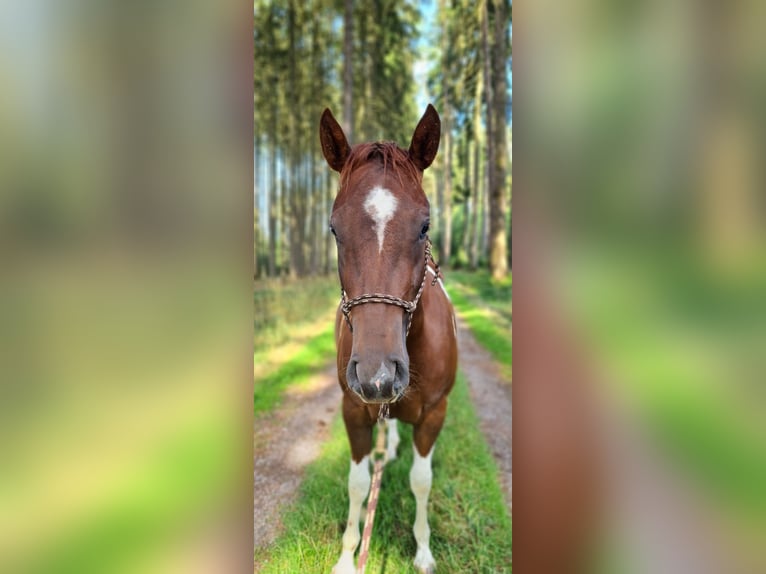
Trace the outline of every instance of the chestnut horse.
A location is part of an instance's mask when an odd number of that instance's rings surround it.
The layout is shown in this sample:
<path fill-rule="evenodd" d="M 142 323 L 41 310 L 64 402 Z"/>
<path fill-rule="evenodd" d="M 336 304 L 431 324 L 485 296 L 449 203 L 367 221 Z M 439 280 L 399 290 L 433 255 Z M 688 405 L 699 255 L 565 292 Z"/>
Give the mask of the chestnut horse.
<path fill-rule="evenodd" d="M 344 133 L 329 110 L 324 111 L 319 128 L 323 154 L 331 168 L 340 173 L 340 185 L 330 219 L 330 227 L 336 239 L 342 297 L 336 318 L 338 380 L 343 393 L 342 411 L 351 449 L 348 521 L 342 541 L 342 552 L 333 572 L 337 574 L 355 573 L 354 554 L 360 540 L 359 523 L 362 504 L 369 491 L 372 430 L 382 409 L 391 418 L 413 425 L 414 460 L 410 473 L 410 485 L 416 500 L 416 515 L 413 529 L 417 547 L 414 563 L 419 572 L 434 572 L 435 562 L 429 547 L 430 530 L 427 518 L 427 503 L 432 481 L 431 461 L 434 445 L 445 418 L 448 395 L 455 381 L 457 362 L 457 341 L 454 311 L 440 280 L 438 268 L 431 257 L 429 237 L 429 203 L 422 188 L 422 172 L 433 163 L 439 144 L 441 119 L 430 104 L 415 130 L 408 151 L 391 142 L 365 143 L 350 148 Z M 388 460 L 394 458 L 399 440 L 395 420 L 388 421 Z"/>

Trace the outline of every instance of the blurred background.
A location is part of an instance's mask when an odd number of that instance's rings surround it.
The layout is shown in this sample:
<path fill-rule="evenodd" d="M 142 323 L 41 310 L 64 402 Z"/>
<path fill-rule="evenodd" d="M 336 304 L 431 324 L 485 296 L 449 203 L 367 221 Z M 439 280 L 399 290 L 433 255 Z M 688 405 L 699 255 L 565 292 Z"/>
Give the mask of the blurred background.
<path fill-rule="evenodd" d="M 631 572 L 765 572 L 766 528 L 766 186 L 766 47 L 763 34 L 766 6 L 760 1 L 717 5 L 684 1 L 638 3 L 539 1 L 517 6 L 515 34 L 515 189 L 514 488 L 514 565 L 522 571 L 555 571 L 548 554 L 567 547 L 568 571 Z"/>
<path fill-rule="evenodd" d="M 201 572 L 239 570 L 237 559 L 250 568 L 252 518 L 247 500 L 251 500 L 251 317 L 252 33 L 250 6 L 230 3 L 142 3 L 36 0 L 0 3 L 0 383 L 0 572 Z"/>

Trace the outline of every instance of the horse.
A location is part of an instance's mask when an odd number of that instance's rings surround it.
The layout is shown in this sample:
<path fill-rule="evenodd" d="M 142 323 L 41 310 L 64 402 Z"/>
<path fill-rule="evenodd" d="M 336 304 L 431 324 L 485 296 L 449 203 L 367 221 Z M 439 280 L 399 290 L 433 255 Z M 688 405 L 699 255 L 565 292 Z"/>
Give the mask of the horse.
<path fill-rule="evenodd" d="M 387 460 L 395 458 L 399 440 L 396 420 L 413 425 L 414 460 L 408 477 L 417 504 L 413 531 L 417 549 L 413 564 L 420 573 L 434 573 L 435 562 L 429 546 L 430 532 L 427 516 L 427 505 L 432 482 L 432 454 L 445 419 L 448 395 L 454 385 L 457 367 L 457 332 L 453 307 L 443 285 L 439 269 L 432 256 L 429 232 L 430 206 L 422 187 L 423 173 L 432 163 L 438 151 L 441 126 L 437 111 L 430 104 L 416 126 L 407 151 L 392 142 L 361 143 L 351 148 L 343 131 L 329 109 L 325 109 L 320 122 L 320 140 L 323 154 L 330 168 L 340 173 L 339 188 L 330 217 L 330 230 L 336 239 L 341 297 L 335 320 L 338 378 L 342 394 L 342 414 L 350 445 L 351 457 L 348 479 L 349 509 L 340 555 L 332 574 L 354 574 L 354 553 L 360 541 L 359 523 L 362 504 L 370 490 L 370 460 L 373 427 L 380 416 L 389 416 Z"/>

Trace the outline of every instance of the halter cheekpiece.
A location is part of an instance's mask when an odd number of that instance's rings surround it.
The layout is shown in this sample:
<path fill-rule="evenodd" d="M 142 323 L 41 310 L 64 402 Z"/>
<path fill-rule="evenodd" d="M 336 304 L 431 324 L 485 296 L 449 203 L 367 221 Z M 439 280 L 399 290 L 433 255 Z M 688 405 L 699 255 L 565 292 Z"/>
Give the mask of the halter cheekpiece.
<path fill-rule="evenodd" d="M 364 294 L 348 300 L 345 290 L 341 284 L 341 310 L 351 332 L 353 332 L 353 327 L 350 318 L 350 313 L 351 309 L 359 305 L 367 303 L 382 303 L 394 305 L 403 308 L 407 316 L 407 320 L 406 337 L 409 333 L 413 316 L 423 292 L 426 282 L 429 265 L 429 261 L 434 267 L 434 277 L 430 285 L 435 285 L 440 276 L 439 266 L 434 259 L 431 252 L 431 244 L 430 239 L 426 237 L 423 278 L 415 297 L 411 302 L 392 295 L 378 293 Z"/>

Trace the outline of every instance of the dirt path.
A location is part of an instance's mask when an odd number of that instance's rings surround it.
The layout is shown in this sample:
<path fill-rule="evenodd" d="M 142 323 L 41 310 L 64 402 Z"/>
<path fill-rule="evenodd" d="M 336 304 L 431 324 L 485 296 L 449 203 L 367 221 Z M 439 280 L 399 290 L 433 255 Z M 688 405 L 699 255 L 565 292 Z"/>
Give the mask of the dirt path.
<path fill-rule="evenodd" d="M 300 391 L 288 391 L 282 405 L 273 412 L 256 418 L 254 429 L 254 542 L 256 548 L 268 545 L 278 534 L 281 523 L 280 518 L 283 508 L 295 499 L 306 466 L 320 455 L 321 446 L 329 434 L 329 423 L 340 408 L 340 390 L 337 383 L 334 361 L 327 369 L 313 377 Z"/>
<path fill-rule="evenodd" d="M 487 350 L 480 346 L 466 325 L 458 317 L 459 367 L 464 374 L 480 421 L 481 429 L 498 466 L 499 476 L 508 508 L 512 509 L 512 413 L 511 388 L 509 381 L 505 381 L 500 368 Z"/>
<path fill-rule="evenodd" d="M 256 419 L 254 430 L 254 543 L 256 548 L 268 546 L 278 534 L 281 524 L 280 517 L 283 509 L 295 499 L 306 466 L 318 457 L 323 442 L 328 438 L 330 422 L 340 408 L 340 391 L 337 384 L 335 363 L 310 380 L 308 384 L 298 391 L 289 391 L 279 409 Z M 499 467 L 501 482 L 509 508 L 511 508 L 511 399 L 510 386 L 504 384 L 500 369 L 486 350 L 479 346 L 466 326 L 459 321 L 460 366 L 468 381 L 471 394 L 481 421 L 481 428 Z"/>

